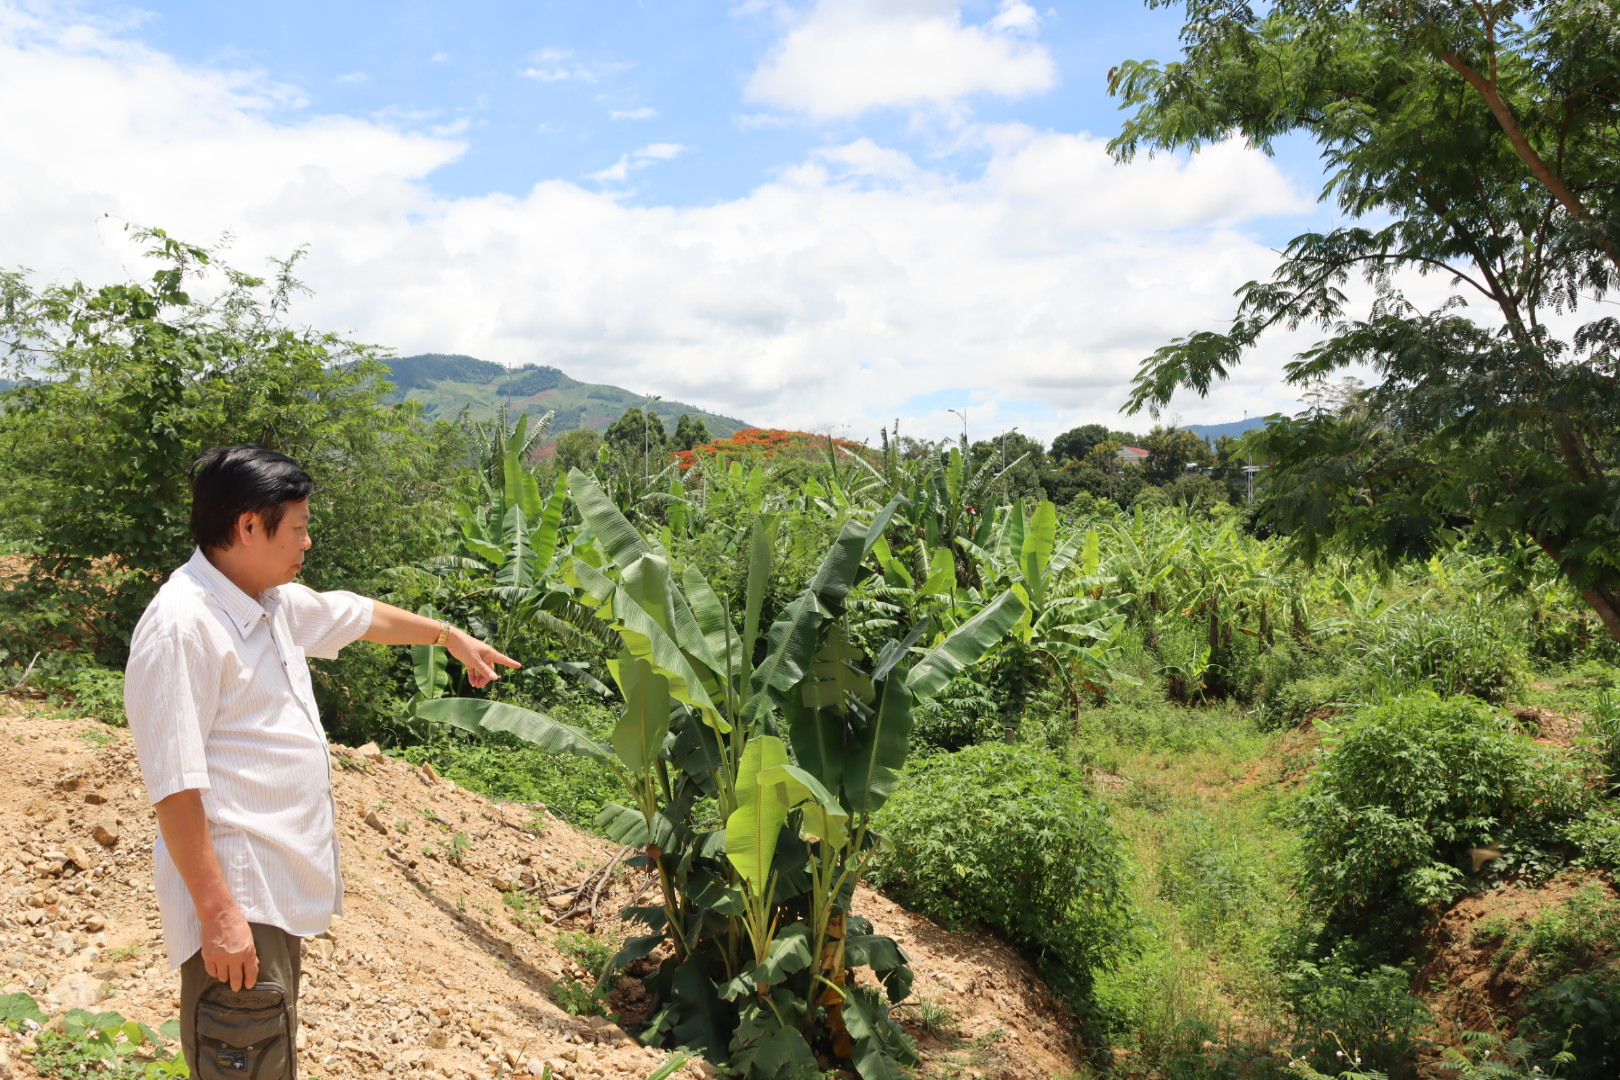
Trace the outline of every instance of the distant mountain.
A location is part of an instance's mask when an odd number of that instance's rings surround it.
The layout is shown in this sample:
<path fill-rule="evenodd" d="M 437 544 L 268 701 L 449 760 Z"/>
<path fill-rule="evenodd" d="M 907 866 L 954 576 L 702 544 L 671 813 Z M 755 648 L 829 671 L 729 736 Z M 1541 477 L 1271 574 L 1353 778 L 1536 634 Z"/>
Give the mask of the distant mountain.
<path fill-rule="evenodd" d="M 1192 432 L 1202 438 L 1211 440 L 1224 436 L 1236 436 L 1266 425 L 1267 417 L 1253 417 L 1244 420 L 1212 425 L 1184 425 L 1184 429 Z"/>
<path fill-rule="evenodd" d="M 600 430 L 615 420 L 628 408 L 646 405 L 648 397 L 616 386 L 581 382 L 554 367 L 531 364 L 509 369 L 498 364 L 463 355 L 424 354 L 384 360 L 396 389 L 392 400 L 420 401 L 429 417 L 453 418 L 465 407 L 475 420 L 492 415 L 503 401 L 514 413 L 527 410 L 533 419 L 551 409 L 557 413 L 550 432 L 556 434 L 582 427 Z M 661 400 L 651 403 L 652 411 L 672 428 L 683 412 L 702 419 L 712 437 L 725 437 L 752 425 L 677 401 Z"/>
<path fill-rule="evenodd" d="M 0 394 L 15 387 L 19 384 L 12 380 L 0 377 Z"/>

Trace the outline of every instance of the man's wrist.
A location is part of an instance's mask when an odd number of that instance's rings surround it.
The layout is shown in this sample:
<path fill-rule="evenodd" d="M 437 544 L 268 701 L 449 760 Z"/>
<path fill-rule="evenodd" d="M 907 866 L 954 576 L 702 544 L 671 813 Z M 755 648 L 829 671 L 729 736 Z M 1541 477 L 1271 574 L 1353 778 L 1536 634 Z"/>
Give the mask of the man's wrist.
<path fill-rule="evenodd" d="M 205 923 L 216 922 L 240 915 L 239 909 L 232 896 L 226 895 L 222 897 L 208 899 L 196 905 L 199 920 Z"/>
<path fill-rule="evenodd" d="M 453 629 L 447 621 L 442 619 L 438 621 L 437 635 L 435 639 L 431 644 L 435 647 L 444 647 L 448 646 L 451 633 Z"/>

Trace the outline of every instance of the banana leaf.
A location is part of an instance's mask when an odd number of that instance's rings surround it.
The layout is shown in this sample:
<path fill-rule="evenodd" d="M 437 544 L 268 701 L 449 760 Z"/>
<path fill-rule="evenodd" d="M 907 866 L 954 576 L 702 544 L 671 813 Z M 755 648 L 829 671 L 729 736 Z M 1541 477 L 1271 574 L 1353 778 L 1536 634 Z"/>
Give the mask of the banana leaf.
<path fill-rule="evenodd" d="M 574 468 L 568 475 L 569 484 L 574 496 L 575 503 L 587 525 L 595 532 L 598 544 L 614 563 L 622 570 L 652 550 L 646 540 L 622 514 L 592 476 Z"/>
<path fill-rule="evenodd" d="M 469 698 L 441 698 L 419 703 L 416 709 L 417 715 L 429 721 L 448 724 L 472 731 L 507 731 L 550 752 L 569 754 L 605 763 L 612 763 L 612 758 L 605 749 L 579 729 L 536 712 L 505 703 Z"/>
<path fill-rule="evenodd" d="M 919 697 L 931 697 L 940 692 L 953 677 L 984 656 L 1022 617 L 1027 609 L 1024 602 L 1010 590 L 1003 593 L 974 616 L 955 630 L 913 667 L 907 677 L 908 687 Z"/>

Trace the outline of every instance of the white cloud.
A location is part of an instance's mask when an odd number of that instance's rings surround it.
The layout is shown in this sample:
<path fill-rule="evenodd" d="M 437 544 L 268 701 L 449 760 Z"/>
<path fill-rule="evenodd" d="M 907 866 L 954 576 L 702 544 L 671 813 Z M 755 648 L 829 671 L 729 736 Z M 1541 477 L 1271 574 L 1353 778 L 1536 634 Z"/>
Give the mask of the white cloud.
<path fill-rule="evenodd" d="M 658 110 L 650 106 L 643 106 L 634 108 L 609 110 L 610 119 L 617 121 L 624 120 L 642 120 L 654 118 L 659 115 Z"/>
<path fill-rule="evenodd" d="M 597 172 L 588 174 L 587 178 L 602 183 L 621 183 L 628 179 L 631 171 L 649 166 L 658 162 L 670 160 L 688 149 L 680 144 L 664 142 L 651 144 L 633 152 L 621 156 L 615 164 Z"/>
<path fill-rule="evenodd" d="M 793 26 L 752 75 L 747 85 L 748 99 L 822 119 L 853 116 L 881 107 L 957 109 L 968 96 L 983 93 L 1016 98 L 1043 91 L 1055 84 L 1056 69 L 1048 50 L 1030 40 L 1039 20 L 1033 8 L 1016 0 L 1003 0 L 996 16 L 986 25 L 964 24 L 959 0 L 820 0 Z"/>
<path fill-rule="evenodd" d="M 629 69 L 634 66 L 626 62 L 596 62 L 580 60 L 570 51 L 552 48 L 546 48 L 533 55 L 531 64 L 520 71 L 521 76 L 543 82 L 574 81 L 588 83 L 595 83 L 604 78 Z"/>
<path fill-rule="evenodd" d="M 447 63 L 451 59 L 450 54 L 441 51 L 435 53 L 428 57 L 428 62 L 439 64 Z"/>
<path fill-rule="evenodd" d="M 1037 30 L 1040 17 L 1033 7 L 1019 0 L 1002 0 L 998 14 L 988 23 L 991 30 L 1001 33 L 1013 33 L 1032 34 Z"/>
<path fill-rule="evenodd" d="M 464 152 L 461 140 L 410 133 L 371 119 L 306 114 L 300 95 L 257 74 L 188 66 L 102 30 L 19 22 L 0 18 L 0 209 L 0 264 L 33 266 L 41 278 L 97 281 L 150 272 L 103 217 L 163 226 L 176 236 L 207 243 L 228 231 L 236 236 L 231 261 L 249 271 L 307 242 L 304 276 L 317 294 L 294 310 L 297 318 L 409 351 L 462 352 L 505 363 L 550 362 L 580 378 L 655 392 L 763 423 L 868 435 L 897 415 L 911 434 L 948 435 L 960 429 L 947 409 L 969 405 L 975 435 L 1009 424 L 1044 438 L 1083 420 L 1112 420 L 1139 360 L 1174 335 L 1222 324 L 1238 283 L 1267 273 L 1276 256 L 1243 231 L 1248 222 L 1304 203 L 1266 158 L 1227 144 L 1188 159 L 1164 157 L 1116 167 L 1098 139 L 1013 126 L 970 128 L 989 164 L 957 177 L 867 138 L 817 151 L 742 195 L 702 205 L 633 205 L 618 191 L 550 179 L 523 193 L 448 197 L 433 192 L 431 175 Z M 1189 423 L 1292 405 L 1293 394 L 1275 387 L 1282 349 L 1244 366 L 1213 402 L 1180 406 Z M 650 143 L 602 171 L 605 185 L 687 151 L 677 143 Z"/>
<path fill-rule="evenodd" d="M 356 84 L 368 81 L 369 75 L 364 72 L 353 72 L 344 74 L 335 77 L 334 81 L 341 84 Z"/>

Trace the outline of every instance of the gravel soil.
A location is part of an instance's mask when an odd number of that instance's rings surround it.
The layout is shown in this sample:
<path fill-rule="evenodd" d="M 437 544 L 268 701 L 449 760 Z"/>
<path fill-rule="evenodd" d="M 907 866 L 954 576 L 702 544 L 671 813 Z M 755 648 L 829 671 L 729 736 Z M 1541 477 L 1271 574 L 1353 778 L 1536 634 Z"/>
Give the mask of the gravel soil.
<path fill-rule="evenodd" d="M 371 748 L 332 746 L 347 908 L 328 934 L 305 941 L 300 1073 L 331 1080 L 400 1076 L 433 1080 L 538 1076 L 548 1064 L 556 1080 L 643 1080 L 670 1057 L 643 1045 L 604 1017 L 570 1015 L 553 1001 L 554 983 L 587 975 L 556 947 L 559 933 L 587 931 L 611 945 L 624 936 L 616 915 L 646 884 L 640 873 L 620 866 L 601 874 L 617 853 L 612 843 L 569 826 L 536 804 L 495 803 Z M 0 994 L 25 991 L 53 1018 L 75 1007 L 108 1009 L 155 1027 L 178 1013 L 178 975 L 167 968 L 151 881 L 151 848 L 156 831 L 127 732 L 13 697 L 0 697 L 0 930 Z M 925 1055 L 920 1077 L 1036 1080 L 1076 1071 L 1067 1018 L 1025 962 L 990 937 L 950 932 L 863 889 L 854 908 L 906 948 L 917 974 L 913 1002 L 900 1010 Z M 32 1036 L 0 1032 L 0 1080 L 36 1080 L 26 1052 Z M 700 1060 L 678 1070 L 681 1080 L 721 1075 Z"/>

